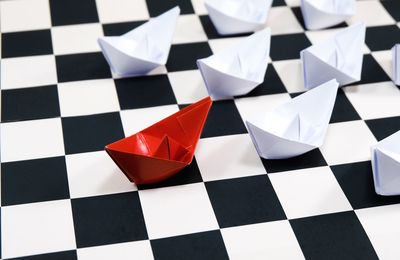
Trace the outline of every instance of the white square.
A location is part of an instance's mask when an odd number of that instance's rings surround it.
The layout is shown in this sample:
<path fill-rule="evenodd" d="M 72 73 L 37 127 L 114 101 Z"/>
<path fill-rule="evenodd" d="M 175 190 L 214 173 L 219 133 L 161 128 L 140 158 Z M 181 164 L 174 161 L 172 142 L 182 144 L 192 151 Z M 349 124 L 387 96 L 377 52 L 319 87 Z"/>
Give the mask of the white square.
<path fill-rule="evenodd" d="M 58 26 L 51 28 L 52 39 L 54 54 L 59 55 L 92 52 L 96 52 L 101 50 L 97 42 L 98 38 L 103 36 L 103 30 L 101 24 L 96 23 L 92 24 L 84 24 L 76 25 Z"/>
<path fill-rule="evenodd" d="M 234 37 L 230 38 L 214 39 L 208 41 L 209 45 L 211 49 L 214 54 L 220 51 L 222 51 L 233 46 L 240 44 L 240 42 L 246 37 Z M 268 57 L 268 63 L 272 62 L 271 61 L 270 57 Z"/>
<path fill-rule="evenodd" d="M 78 81 L 58 84 L 59 99 L 60 103 L 61 115 L 64 117 L 69 116 L 88 115 L 98 113 L 103 113 L 116 111 L 120 110 L 115 84 L 112 79 L 103 79 L 97 80 Z"/>
<path fill-rule="evenodd" d="M 356 14 L 347 20 L 347 24 L 353 24 L 361 21 L 366 23 L 367 26 L 371 26 L 388 25 L 395 24 L 395 21 L 386 10 L 383 6 L 380 1 L 356 1 Z"/>
<path fill-rule="evenodd" d="M 301 0 L 285 0 L 286 4 L 291 7 L 293 7 L 300 6 L 301 2 Z"/>
<path fill-rule="evenodd" d="M 239 42 L 245 38 L 246 37 L 241 36 L 241 37 L 224 38 L 218 39 L 212 39 L 208 42 L 211 49 L 213 53 L 216 53 L 230 47 L 230 46 L 234 46 L 236 44 L 241 43 Z"/>
<path fill-rule="evenodd" d="M 55 84 L 57 83 L 57 73 L 55 59 L 54 55 L 46 55 L 42 56 L 36 56 L 24 57 L 1 59 L 1 85 L 2 89 L 6 89 L 19 88 L 39 86 Z"/>
<path fill-rule="evenodd" d="M 221 229 L 221 231 L 228 254 L 230 259 L 234 260 L 237 259 L 250 259 L 254 260 L 271 259 L 289 260 L 304 259 L 303 254 L 292 229 L 288 221 L 284 220 L 251 225 L 247 225 L 229 228 Z"/>
<path fill-rule="evenodd" d="M 1 33 L 23 31 L 43 29 L 49 29 L 51 26 L 51 21 L 49 5 L 49 0 L 17 0 L 13 1 L 0 1 L 0 17 Z"/>
<path fill-rule="evenodd" d="M 304 31 L 301 25 L 298 21 L 293 12 L 290 8 L 285 6 L 279 7 L 272 7 L 269 12 L 267 21 L 265 26 L 271 27 L 271 35 L 287 34 L 294 33 L 300 33 Z M 284 19 L 281 18 L 284 17 Z"/>
<path fill-rule="evenodd" d="M 369 238 L 377 254 L 379 259 L 400 259 L 399 235 L 400 233 L 400 225 L 399 221 L 400 217 L 400 204 L 384 206 L 356 210 L 356 214 Z"/>
<path fill-rule="evenodd" d="M 363 120 L 381 118 L 385 117 L 400 116 L 400 91 L 397 86 L 395 86 L 393 82 L 389 81 L 387 82 L 383 82 L 367 84 L 343 88 L 346 95 Z"/>
<path fill-rule="evenodd" d="M 2 257 L 8 258 L 47 253 L 68 250 L 72 250 L 76 248 L 73 219 L 70 200 L 58 200 L 54 201 L 25 204 L 13 206 L 2 207 Z"/>
<path fill-rule="evenodd" d="M 268 112 L 285 103 L 291 100 L 290 94 L 285 93 L 280 94 L 266 95 L 261 96 L 251 97 L 236 99 L 234 101 L 239 112 L 242 118 L 243 122 L 246 122 L 246 120 L 250 120 L 257 116 L 262 112 L 263 114 Z"/>
<path fill-rule="evenodd" d="M 69 155 L 66 156 L 66 162 L 70 194 L 71 198 L 75 198 L 92 196 L 109 194 L 123 192 L 135 191 L 137 188 L 135 184 L 130 182 L 126 176 L 121 172 L 117 166 L 107 154 L 105 151 L 97 151 L 99 152 L 94 152 Z"/>
<path fill-rule="evenodd" d="M 77 255 L 79 260 L 94 260 L 92 259 L 101 260 L 110 260 L 108 259 L 125 260 L 137 259 L 144 260 L 150 260 L 154 259 L 150 243 L 147 239 L 143 241 L 139 241 L 123 243 L 105 245 L 86 248 L 81 248 L 77 250 Z"/>
<path fill-rule="evenodd" d="M 147 230 L 150 239 L 154 239 L 212 230 L 218 229 L 219 227 L 212 208 L 206 189 L 203 183 L 175 186 L 170 187 L 146 190 L 140 190 L 139 194 Z"/>
<path fill-rule="evenodd" d="M 197 42 L 206 41 L 208 39 L 203 29 L 202 25 L 198 16 L 196 15 L 179 15 L 173 38 L 172 43 L 177 44 Z"/>
<path fill-rule="evenodd" d="M 325 159 L 329 165 L 343 164 L 348 163 L 370 160 L 370 147 L 377 142 L 375 138 L 367 126 L 364 121 L 359 120 L 357 121 L 353 121 L 329 124 L 327 133 L 324 144 L 320 149 Z"/>
<path fill-rule="evenodd" d="M 340 186 L 329 167 L 318 167 L 312 168 L 276 173 L 274 173 L 269 175 L 270 180 L 286 214 L 289 219 L 299 218 L 351 210 L 353 210 L 342 190 Z"/>
<path fill-rule="evenodd" d="M 194 10 L 196 14 L 201 15 L 207 15 L 208 13 L 208 12 L 205 6 L 205 1 L 203 0 L 191 0 L 192 5 Z"/>
<path fill-rule="evenodd" d="M 306 91 L 304 84 L 304 79 L 303 74 L 302 63 L 300 59 L 290 60 L 274 61 L 273 66 L 275 69 L 281 80 L 289 93 L 301 92 Z"/>
<path fill-rule="evenodd" d="M 64 156 L 64 148 L 62 127 L 60 118 L 54 118 L 52 119 L 45 119 L 29 121 L 24 121 L 1 124 L 1 156 L 2 162 L 43 158 L 48 157 Z"/>
<path fill-rule="evenodd" d="M 168 73 L 168 77 L 170 82 L 176 98 L 179 104 L 188 104 L 193 103 L 209 95 L 208 94 L 204 81 L 199 70 L 188 70 L 186 71 L 181 71 Z"/>
<path fill-rule="evenodd" d="M 371 53 L 371 54 L 373 57 L 378 63 L 390 78 L 393 78 L 392 65 L 392 51 L 390 50 L 385 50 L 383 51 L 376 51 Z"/>
<path fill-rule="evenodd" d="M 248 133 L 247 134 L 233 135 L 200 139 L 195 154 L 197 163 L 204 181 L 210 181 L 256 175 L 265 174 L 266 172 Z"/>
<path fill-rule="evenodd" d="M 344 30 L 346 29 L 344 28 L 335 28 L 333 29 L 318 30 L 312 31 L 306 31 L 305 33 L 307 37 L 313 45 L 317 44 L 333 39 L 335 35 Z M 363 47 L 363 54 L 367 54 L 371 52 L 366 44 L 364 42 Z"/>
<path fill-rule="evenodd" d="M 165 105 L 167 106 L 162 106 L 147 108 L 136 109 L 128 110 L 124 110 L 120 113 L 125 135 L 125 136 L 129 136 L 134 134 L 154 124 L 168 116 L 169 116 L 178 111 L 179 111 L 179 107 L 176 105 Z"/>
<path fill-rule="evenodd" d="M 97 8 L 100 22 L 105 23 L 110 23 L 121 22 L 142 20 L 146 20 L 150 18 L 146 2 L 145 0 L 96 0 Z"/>

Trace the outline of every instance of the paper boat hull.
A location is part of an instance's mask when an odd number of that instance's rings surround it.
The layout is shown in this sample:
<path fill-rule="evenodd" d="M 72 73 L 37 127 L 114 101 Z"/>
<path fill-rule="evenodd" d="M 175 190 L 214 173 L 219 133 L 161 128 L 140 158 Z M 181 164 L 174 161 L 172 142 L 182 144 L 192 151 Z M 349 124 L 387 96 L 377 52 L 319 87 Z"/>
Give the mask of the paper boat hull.
<path fill-rule="evenodd" d="M 219 99 L 230 98 L 234 96 L 244 95 L 248 93 L 260 84 L 256 82 L 248 80 L 235 77 L 232 76 L 217 70 L 209 66 L 201 60 L 197 60 L 197 65 L 205 82 L 209 94 L 214 100 Z"/>
<path fill-rule="evenodd" d="M 253 22 L 245 21 L 234 18 L 223 13 L 206 3 L 205 5 L 208 12 L 209 16 L 215 27 L 217 31 L 220 35 L 225 35 L 245 33 L 250 33 L 258 30 L 262 28 L 264 24 L 264 22 L 257 23 Z"/>
<path fill-rule="evenodd" d="M 106 146 L 105 149 L 109 155 L 131 182 L 138 184 L 149 184 L 162 181 L 172 176 L 177 173 L 192 162 L 195 149 L 206 121 L 206 119 L 212 103 L 211 99 L 208 97 L 189 106 L 145 129 L 131 136 L 124 138 Z M 178 144 L 181 150 L 186 152 L 176 157 L 173 149 L 177 147 Z M 168 139 L 164 138 L 168 136 L 173 143 L 169 143 L 167 147 L 159 145 Z M 160 147 L 166 148 L 160 153 Z"/>
<path fill-rule="evenodd" d="M 372 160 L 375 189 L 376 193 L 380 195 L 387 196 L 400 195 L 400 163 L 394 160 L 378 149 L 374 149 L 373 152 L 373 160 Z"/>
<path fill-rule="evenodd" d="M 302 0 L 301 7 L 301 11 L 303 15 L 305 25 L 308 30 L 317 30 L 326 28 L 337 25 L 343 22 L 353 14 L 344 14 L 344 15 L 325 12 L 315 7 L 306 0 Z"/>
<path fill-rule="evenodd" d="M 106 148 L 107 152 L 113 160 L 130 181 L 138 185 L 147 184 L 151 184 L 163 181 L 169 178 L 177 173 L 189 164 L 179 162 L 159 159 L 157 158 L 141 156 L 110 150 Z"/>
<path fill-rule="evenodd" d="M 328 81 L 332 79 L 336 79 L 339 84 L 339 86 L 343 86 L 355 82 L 359 81 L 361 79 L 361 75 L 357 78 L 352 77 L 340 71 L 326 63 L 316 57 L 306 49 L 300 52 L 300 56 L 302 61 L 302 65 L 303 73 L 305 88 L 311 89 L 320 85 L 323 83 Z"/>
<path fill-rule="evenodd" d="M 267 159 L 286 159 L 304 154 L 316 148 L 316 146 L 304 143 L 298 142 L 280 137 L 268 132 L 261 129 L 249 122 L 246 122 L 251 138 L 260 156 L 261 157 Z"/>
<path fill-rule="evenodd" d="M 400 44 L 396 44 L 393 48 L 392 46 L 392 75 L 392 79 L 397 86 L 400 86 L 400 67 L 398 63 L 400 62 Z"/>
<path fill-rule="evenodd" d="M 136 58 L 128 55 L 120 51 L 113 46 L 107 43 L 107 41 L 101 38 L 99 38 L 98 42 L 103 54 L 109 65 L 113 73 L 114 73 L 122 77 L 137 76 L 145 75 L 163 64 L 157 63 Z"/>

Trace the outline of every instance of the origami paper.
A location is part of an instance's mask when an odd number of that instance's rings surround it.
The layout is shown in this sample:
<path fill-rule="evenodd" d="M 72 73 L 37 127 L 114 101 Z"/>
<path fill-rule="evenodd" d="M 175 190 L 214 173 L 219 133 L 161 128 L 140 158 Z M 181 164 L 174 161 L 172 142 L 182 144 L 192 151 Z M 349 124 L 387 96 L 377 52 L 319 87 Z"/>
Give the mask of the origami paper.
<path fill-rule="evenodd" d="M 400 44 L 397 44 L 392 47 L 392 76 L 393 80 L 396 85 L 400 85 L 400 68 L 399 64 L 400 60 Z"/>
<path fill-rule="evenodd" d="M 209 57 L 197 61 L 197 65 L 205 82 L 209 95 L 214 99 L 228 98 L 233 96 L 246 94 L 263 82 L 267 67 L 269 54 L 271 33 L 269 27 L 251 35 L 242 40 L 239 44 L 230 47 Z"/>
<path fill-rule="evenodd" d="M 338 33 L 331 39 L 320 44 L 314 45 L 300 52 L 300 54 L 303 65 L 304 83 L 305 87 L 309 89 L 317 86 L 329 80 L 334 78 L 338 81 L 340 86 L 352 83 L 360 80 L 363 60 L 363 51 L 365 34 L 366 28 L 364 23 L 358 23 L 345 29 Z"/>
<path fill-rule="evenodd" d="M 105 149 L 110 156 L 131 182 L 138 184 L 149 184 L 162 181 L 174 175 L 192 162 L 196 146 L 199 139 L 212 103 L 211 99 L 207 97 L 189 106 L 145 129 L 133 135 L 115 142 L 106 146 Z"/>
<path fill-rule="evenodd" d="M 371 147 L 372 156 L 371 160 L 372 164 L 373 176 L 375 188 L 376 193 L 382 195 L 400 195 L 400 131 L 399 131 L 382 140 L 375 145 Z"/>
<path fill-rule="evenodd" d="M 271 111 L 261 116 L 259 113 L 246 122 L 251 138 L 260 156 L 266 159 L 285 159 L 303 154 L 322 145 L 324 140 L 336 98 L 338 86 L 337 81 L 333 79 L 313 89 L 308 91 Z"/>
<path fill-rule="evenodd" d="M 314 30 L 321 29 L 333 26 L 339 24 L 344 21 L 348 18 L 355 14 L 356 6 L 355 0 L 301 0 L 301 9 L 303 16 L 305 25 L 308 30 Z"/>
<path fill-rule="evenodd" d="M 120 36 L 100 37 L 98 41 L 103 54 L 114 73 L 123 77 L 144 75 L 156 68 L 166 63 L 168 57 L 173 35 L 178 17 L 180 13 L 179 7 L 176 7 L 150 20 L 146 23 Z"/>
<path fill-rule="evenodd" d="M 272 0 L 206 0 L 205 5 L 210 18 L 219 34 L 223 35 L 243 33 L 253 32 L 262 28 L 266 21 L 269 10 L 272 4 Z"/>

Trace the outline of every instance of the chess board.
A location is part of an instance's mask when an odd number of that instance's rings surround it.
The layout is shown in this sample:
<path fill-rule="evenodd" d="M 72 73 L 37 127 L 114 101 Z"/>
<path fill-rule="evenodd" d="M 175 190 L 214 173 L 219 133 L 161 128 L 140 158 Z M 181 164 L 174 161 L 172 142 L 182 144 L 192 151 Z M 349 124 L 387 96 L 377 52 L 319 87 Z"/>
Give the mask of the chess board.
<path fill-rule="evenodd" d="M 272 31 L 270 58 L 264 83 L 245 96 L 214 102 L 191 165 L 174 177 L 160 184 L 139 187 L 129 182 L 104 151 L 104 145 L 134 133 L 208 95 L 195 61 L 236 43 L 246 35 L 223 37 L 218 35 L 201 0 L 14 0 L 0 2 L 2 51 L 1 70 L 2 103 L 1 148 L 1 259 L 80 259 L 304 259 L 400 259 L 400 196 L 384 197 L 376 195 L 373 185 L 370 157 L 370 146 L 400 129 L 400 90 L 391 81 L 391 47 L 400 41 L 400 1 L 357 1 L 357 14 L 340 26 L 320 31 L 305 31 L 298 0 L 275 0 L 267 22 Z M 286 160 L 264 160 L 258 156 L 244 124 L 245 119 L 255 113 L 263 114 L 304 91 L 299 51 L 311 45 L 323 41 L 342 28 L 362 20 L 367 24 L 361 81 L 340 89 L 337 98 L 324 145 L 302 156 Z M 120 35 L 171 8 L 179 4 L 181 11 L 167 64 L 148 76 L 122 79 L 112 74 L 96 42 L 99 36 Z"/>

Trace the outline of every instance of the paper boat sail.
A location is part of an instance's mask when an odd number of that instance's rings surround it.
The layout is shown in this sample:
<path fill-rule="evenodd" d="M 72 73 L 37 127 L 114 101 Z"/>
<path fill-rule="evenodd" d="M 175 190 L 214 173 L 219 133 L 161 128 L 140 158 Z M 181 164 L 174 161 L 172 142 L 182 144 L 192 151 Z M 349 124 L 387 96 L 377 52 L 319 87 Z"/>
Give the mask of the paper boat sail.
<path fill-rule="evenodd" d="M 255 115 L 254 120 L 250 120 L 246 122 L 251 138 L 260 156 L 266 159 L 284 159 L 294 157 L 305 153 L 322 145 L 325 137 L 337 94 L 338 84 L 335 80 L 331 80 L 314 89 L 308 91 L 301 95 L 294 98 L 289 102 L 278 107 L 264 116 Z"/>
<path fill-rule="evenodd" d="M 272 4 L 272 0 L 206 0 L 205 5 L 210 18 L 219 34 L 223 35 L 245 33 L 253 32 L 262 28 L 266 21 L 269 10 Z"/>
<path fill-rule="evenodd" d="M 371 160 L 372 164 L 373 176 L 375 188 L 376 193 L 382 195 L 400 195 L 400 131 L 399 131 L 384 139 L 372 147 L 372 156 Z"/>
<path fill-rule="evenodd" d="M 392 49 L 392 74 L 393 74 L 392 78 L 395 84 L 399 86 L 400 84 L 400 48 L 400 44 L 396 44 Z"/>
<path fill-rule="evenodd" d="M 99 37 L 98 42 L 103 53 L 111 69 L 114 73 L 123 77 L 144 75 L 158 67 L 166 64 L 177 20 L 180 13 L 179 7 L 176 7 L 150 20 L 146 23 L 120 36 Z"/>
<path fill-rule="evenodd" d="M 271 33 L 269 27 L 247 37 L 237 44 L 226 49 L 211 56 L 197 61 L 197 65 L 205 82 L 209 95 L 214 99 L 230 98 L 234 96 L 246 94 L 263 82 L 267 67 L 269 54 Z"/>
<path fill-rule="evenodd" d="M 339 24 L 343 22 L 348 18 L 355 14 L 356 6 L 355 0 L 301 0 L 301 9 L 303 16 L 305 25 L 308 30 L 315 30 L 322 29 L 333 26 Z"/>
<path fill-rule="evenodd" d="M 196 146 L 199 139 L 212 103 L 211 99 L 208 97 L 189 106 L 170 116 L 147 128 L 133 135 L 110 144 L 105 147 L 106 151 L 131 182 L 138 184 L 149 184 L 162 181 L 177 173 L 192 162 Z"/>
<path fill-rule="evenodd" d="M 360 80 L 363 60 L 363 50 L 366 27 L 364 23 L 358 23 L 343 30 L 334 36 L 334 38 L 320 44 L 314 45 L 300 52 L 300 54 L 303 65 L 304 83 L 306 88 L 312 88 L 334 78 L 338 81 L 340 86 L 352 83 Z"/>

